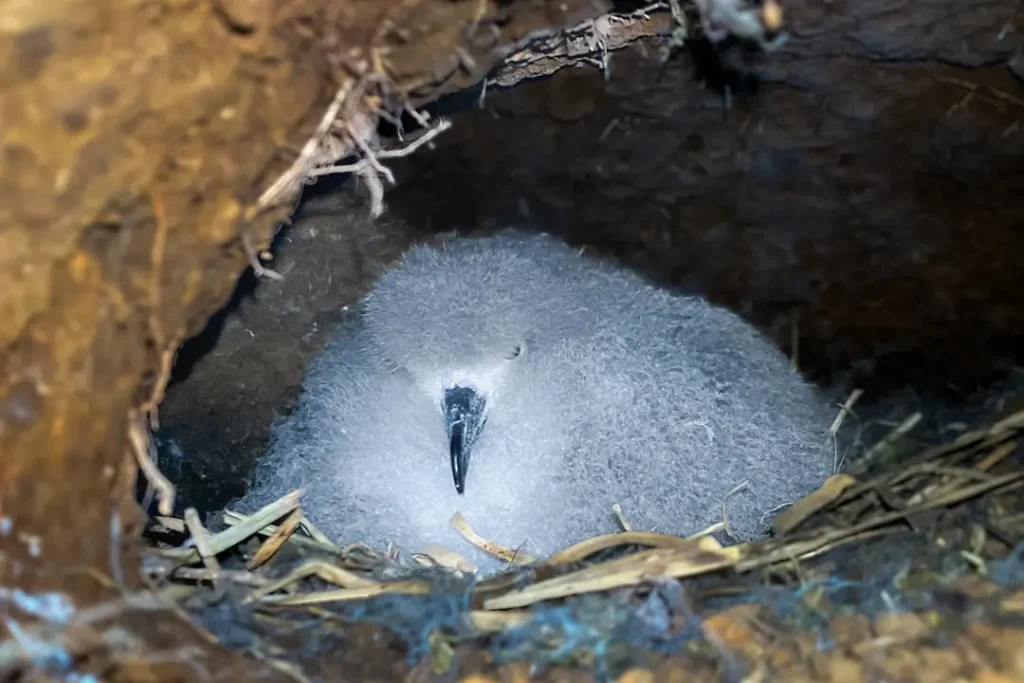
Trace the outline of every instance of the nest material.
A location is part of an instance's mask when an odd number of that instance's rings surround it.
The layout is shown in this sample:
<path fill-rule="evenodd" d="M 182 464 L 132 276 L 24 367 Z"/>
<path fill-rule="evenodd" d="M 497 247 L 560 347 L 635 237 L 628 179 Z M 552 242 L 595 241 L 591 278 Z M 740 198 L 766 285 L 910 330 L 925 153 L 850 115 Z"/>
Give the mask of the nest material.
<path fill-rule="evenodd" d="M 393 552 L 378 552 L 362 546 L 337 547 L 302 516 L 299 490 L 249 517 L 227 512 L 225 530 L 209 535 L 195 519 L 157 518 L 152 533 L 191 536 L 186 546 L 153 549 L 149 576 L 163 588 L 191 584 L 192 599 L 206 605 L 229 590 L 238 608 L 265 622 L 257 630 L 267 634 L 314 619 L 385 624 L 404 639 L 412 666 L 427 666 L 439 673 L 454 667 L 454 652 L 485 644 L 498 664 L 522 659 L 551 664 L 585 664 L 606 675 L 619 674 L 651 653 L 696 658 L 691 666 L 738 666 L 749 673 L 763 667 L 810 666 L 811 652 L 788 664 L 762 661 L 765 638 L 786 649 L 816 629 L 833 644 L 812 647 L 813 655 L 840 657 L 846 666 L 865 666 L 875 649 L 913 642 L 920 646 L 939 635 L 964 638 L 988 628 L 985 617 L 968 627 L 956 622 L 935 595 L 949 593 L 969 602 L 978 614 L 1024 616 L 1024 592 L 1011 592 L 1024 581 L 1024 515 L 1013 508 L 1024 480 L 1024 468 L 1015 456 L 1024 428 L 1024 410 L 945 445 L 929 449 L 898 468 L 872 475 L 870 461 L 855 468 L 862 475 L 835 474 L 819 489 L 777 516 L 773 540 L 725 547 L 708 535 L 686 538 L 631 530 L 587 540 L 540 562 L 513 554 L 508 572 L 479 582 L 441 561 L 415 572 L 399 565 Z M 918 566 L 904 557 L 878 561 L 866 576 L 852 577 L 835 566 L 835 558 L 875 552 L 887 536 L 906 536 L 909 546 L 932 546 Z M 855 617 L 864 620 L 861 642 L 835 629 Z M 907 636 L 880 635 L 903 629 Z M 229 568 L 217 561 L 227 553 Z"/>
<path fill-rule="evenodd" d="M 152 588 L 74 613 L 44 595 L 0 595 L 37 621 L 29 627 L 9 618 L 15 638 L 0 644 L 0 674 L 5 676 L 63 669 L 84 658 L 133 656 L 130 633 L 110 623 L 165 609 L 197 627 L 207 640 L 249 652 L 283 676 L 303 682 L 307 665 L 328 653 L 354 647 L 355 630 L 370 625 L 391 631 L 408 654 L 404 665 L 429 678 L 483 667 L 559 666 L 559 681 L 570 666 L 605 679 L 644 680 L 654 672 L 685 668 L 695 680 L 709 680 L 723 672 L 757 681 L 771 673 L 787 680 L 858 680 L 871 671 L 887 676 L 905 675 L 910 657 L 915 679 L 930 671 L 945 681 L 952 671 L 1024 676 L 1014 652 L 1024 624 L 1024 510 L 1019 509 L 1024 466 L 1017 451 L 1024 433 L 1024 410 L 941 446 L 930 448 L 896 468 L 878 466 L 895 437 L 887 437 L 862 460 L 777 516 L 774 540 L 724 547 L 707 534 L 688 538 L 631 530 L 589 539 L 542 561 L 514 554 L 505 573 L 479 581 L 437 555 L 412 569 L 394 552 L 333 544 L 303 516 L 299 490 L 248 517 L 227 511 L 223 529 L 211 534 L 191 508 L 182 518 L 154 517 L 147 534 L 153 543 L 142 566 Z M 357 649 L 361 658 L 380 661 L 385 651 Z M 167 655 L 188 660 L 185 650 Z M 892 431 L 905 434 L 906 420 Z"/>

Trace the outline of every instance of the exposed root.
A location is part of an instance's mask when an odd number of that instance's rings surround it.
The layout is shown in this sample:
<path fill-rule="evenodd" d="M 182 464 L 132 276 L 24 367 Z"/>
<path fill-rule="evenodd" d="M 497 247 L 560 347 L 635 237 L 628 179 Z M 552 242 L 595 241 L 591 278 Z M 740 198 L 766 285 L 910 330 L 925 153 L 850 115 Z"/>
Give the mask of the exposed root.
<path fill-rule="evenodd" d="M 141 470 L 149 483 L 157 492 L 159 500 L 159 510 L 162 515 L 169 516 L 173 510 L 176 493 L 175 487 L 160 471 L 155 462 L 155 450 L 147 429 L 138 412 L 131 411 L 129 415 L 128 437 L 132 452 Z"/>
<path fill-rule="evenodd" d="M 251 268 L 256 276 L 276 281 L 281 281 L 285 279 L 283 275 L 263 265 L 260 261 L 260 255 L 253 246 L 248 232 L 243 230 L 241 234 L 241 239 Z"/>
<path fill-rule="evenodd" d="M 390 184 L 394 184 L 394 177 L 390 170 L 379 162 L 382 159 L 404 157 L 413 153 L 451 127 L 451 123 L 443 118 L 438 123 L 428 128 L 426 132 L 401 149 L 375 151 L 367 144 L 354 137 L 363 155 L 361 160 L 353 164 L 324 166 L 313 169 L 308 173 L 310 177 L 342 173 L 353 173 L 366 183 L 371 197 L 371 215 L 375 218 L 384 213 L 383 201 L 384 189 L 381 179 L 381 175 Z"/>

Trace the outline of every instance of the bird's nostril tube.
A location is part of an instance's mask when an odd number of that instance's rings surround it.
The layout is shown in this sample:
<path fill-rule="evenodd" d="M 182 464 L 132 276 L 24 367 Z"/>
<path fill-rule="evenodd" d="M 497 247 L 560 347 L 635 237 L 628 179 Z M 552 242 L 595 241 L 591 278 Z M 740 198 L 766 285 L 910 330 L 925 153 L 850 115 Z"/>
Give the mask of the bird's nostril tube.
<path fill-rule="evenodd" d="M 472 448 L 485 424 L 485 400 L 481 394 L 473 388 L 455 385 L 445 391 L 442 405 L 449 442 L 452 473 L 457 493 L 463 496 L 465 489 L 465 485 Z"/>

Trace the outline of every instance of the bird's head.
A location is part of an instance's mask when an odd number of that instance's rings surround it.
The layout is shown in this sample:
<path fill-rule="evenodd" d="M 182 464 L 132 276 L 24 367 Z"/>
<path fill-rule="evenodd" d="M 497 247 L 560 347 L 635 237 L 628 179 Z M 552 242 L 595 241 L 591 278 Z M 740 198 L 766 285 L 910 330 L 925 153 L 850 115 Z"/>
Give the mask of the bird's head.
<path fill-rule="evenodd" d="M 550 237 L 502 233 L 494 237 L 457 241 L 444 247 L 416 247 L 379 278 L 363 303 L 363 319 L 375 345 L 384 354 L 386 362 L 410 374 L 414 382 L 437 403 L 449 439 L 453 476 L 458 493 L 463 494 L 471 451 L 495 405 L 500 404 L 502 390 L 515 384 L 516 378 L 536 355 L 552 345 L 570 322 L 574 308 L 564 286 L 566 276 L 552 262 L 553 245 L 568 252 L 568 247 Z"/>

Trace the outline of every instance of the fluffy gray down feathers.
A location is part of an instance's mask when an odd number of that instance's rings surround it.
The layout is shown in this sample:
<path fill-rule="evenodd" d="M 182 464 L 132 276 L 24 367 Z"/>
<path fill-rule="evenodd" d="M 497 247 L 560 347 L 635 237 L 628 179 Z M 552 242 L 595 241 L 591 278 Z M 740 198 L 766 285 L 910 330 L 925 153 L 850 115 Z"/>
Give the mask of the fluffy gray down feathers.
<path fill-rule="evenodd" d="M 459 510 L 479 535 L 542 557 L 593 535 L 619 530 L 611 508 L 617 503 L 636 529 L 690 535 L 726 518 L 734 537 L 746 540 L 764 535 L 774 510 L 809 493 L 829 476 L 832 460 L 827 428 L 830 416 L 824 398 L 792 370 L 786 357 L 768 340 L 734 314 L 698 298 L 676 296 L 648 284 L 629 271 L 584 256 L 553 237 L 506 231 L 488 238 L 457 238 L 440 247 L 416 247 L 380 277 L 355 318 L 343 325 L 311 367 L 292 416 L 274 425 L 270 448 L 240 509 L 252 510 L 302 486 L 307 517 L 338 543 L 362 542 L 382 549 L 389 541 L 409 554 L 438 543 L 473 560 L 480 568 L 497 568 L 450 527 L 449 520 Z M 444 386 L 454 381 L 473 383 L 487 395 L 488 418 L 470 461 L 465 496 L 456 495 L 440 402 Z"/>

